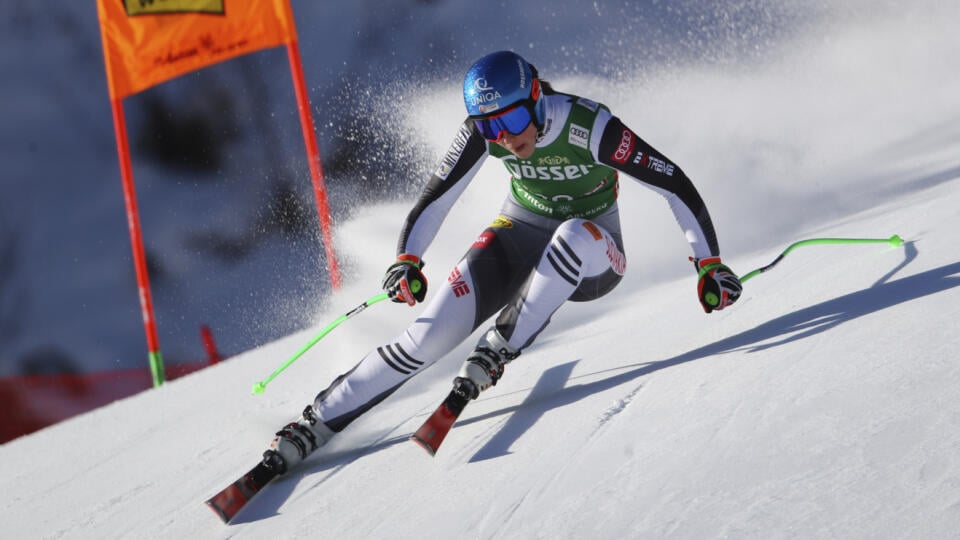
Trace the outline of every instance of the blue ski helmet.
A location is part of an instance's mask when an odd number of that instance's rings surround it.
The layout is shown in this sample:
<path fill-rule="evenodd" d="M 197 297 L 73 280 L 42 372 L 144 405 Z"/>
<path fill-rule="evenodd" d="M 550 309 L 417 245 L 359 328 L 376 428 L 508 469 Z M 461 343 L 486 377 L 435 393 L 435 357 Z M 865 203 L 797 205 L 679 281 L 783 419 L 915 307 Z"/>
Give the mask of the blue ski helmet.
<path fill-rule="evenodd" d="M 538 126 L 542 126 L 544 118 L 539 81 L 536 81 L 536 70 L 519 55 L 510 51 L 499 51 L 487 55 L 476 61 L 467 72 L 463 84 L 463 96 L 468 115 L 472 117 L 486 117 L 526 101 L 533 105 Z"/>

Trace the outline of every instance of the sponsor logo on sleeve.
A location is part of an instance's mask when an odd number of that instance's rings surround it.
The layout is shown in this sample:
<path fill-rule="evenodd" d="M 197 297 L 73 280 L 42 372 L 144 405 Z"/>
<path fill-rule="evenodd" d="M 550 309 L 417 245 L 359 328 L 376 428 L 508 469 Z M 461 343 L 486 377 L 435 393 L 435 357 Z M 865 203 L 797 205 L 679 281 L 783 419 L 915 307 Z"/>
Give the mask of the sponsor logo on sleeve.
<path fill-rule="evenodd" d="M 629 129 L 622 128 L 621 139 L 617 149 L 614 152 L 612 156 L 612 160 L 618 163 L 625 164 L 627 160 L 633 153 L 635 145 L 635 138 L 633 134 Z"/>
<path fill-rule="evenodd" d="M 446 180 L 456 164 L 459 160 L 466 146 L 469 135 L 469 130 L 462 126 L 450 147 L 442 159 L 437 169 L 434 174 L 442 180 Z"/>
<path fill-rule="evenodd" d="M 638 151 L 632 163 L 642 167 L 650 169 L 668 176 L 673 176 L 675 169 L 675 165 L 666 161 Z"/>

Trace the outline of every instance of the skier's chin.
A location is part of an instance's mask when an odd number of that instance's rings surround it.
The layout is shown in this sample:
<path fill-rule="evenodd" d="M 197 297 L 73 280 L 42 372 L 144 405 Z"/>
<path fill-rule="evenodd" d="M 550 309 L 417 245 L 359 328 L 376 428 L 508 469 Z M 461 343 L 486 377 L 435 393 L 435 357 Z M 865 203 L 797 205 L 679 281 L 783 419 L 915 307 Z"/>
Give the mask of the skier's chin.
<path fill-rule="evenodd" d="M 532 156 L 535 149 L 534 144 L 524 143 L 512 148 L 507 149 L 517 157 L 521 159 L 526 159 Z"/>

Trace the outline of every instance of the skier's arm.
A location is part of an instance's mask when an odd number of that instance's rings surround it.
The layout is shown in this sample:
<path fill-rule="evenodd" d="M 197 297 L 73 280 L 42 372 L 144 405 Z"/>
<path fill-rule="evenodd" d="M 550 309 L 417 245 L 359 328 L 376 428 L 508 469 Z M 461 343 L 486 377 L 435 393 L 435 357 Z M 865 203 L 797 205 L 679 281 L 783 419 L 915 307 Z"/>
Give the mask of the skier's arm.
<path fill-rule="evenodd" d="M 483 158 L 487 156 L 487 142 L 477 130 L 473 121 L 467 119 L 461 126 L 452 144 L 425 187 L 418 201 L 408 215 L 400 235 L 397 247 L 397 255 L 409 254 L 420 258 L 433 240 L 452 206 L 465 189 L 483 163 Z"/>
<path fill-rule="evenodd" d="M 640 138 L 617 118 L 603 110 L 598 116 L 593 132 L 602 134 L 591 148 L 597 161 L 627 174 L 663 195 L 666 199 L 694 252 L 694 264 L 698 271 L 698 283 L 697 292 L 701 305 L 706 313 L 726 308 L 736 302 L 742 291 L 742 286 L 737 276 L 720 260 L 718 243 L 713 225 L 705 204 L 693 184 L 682 170 Z"/>
<path fill-rule="evenodd" d="M 703 259 L 719 255 L 719 248 L 714 227 L 705 204 L 692 182 L 680 168 L 640 138 L 616 117 L 605 111 L 600 112 L 593 132 L 602 134 L 592 141 L 592 151 L 598 162 L 611 167 L 632 177 L 664 196 L 693 251 L 695 259 Z"/>

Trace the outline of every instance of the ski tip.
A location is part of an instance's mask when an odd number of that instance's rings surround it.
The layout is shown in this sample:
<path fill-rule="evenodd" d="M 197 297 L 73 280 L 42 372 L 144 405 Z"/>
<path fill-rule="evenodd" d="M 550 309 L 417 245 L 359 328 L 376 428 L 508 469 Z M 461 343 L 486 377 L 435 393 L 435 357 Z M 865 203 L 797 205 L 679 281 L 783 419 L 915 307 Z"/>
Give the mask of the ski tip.
<path fill-rule="evenodd" d="M 227 515 L 215 502 L 213 499 L 208 499 L 210 500 L 205 501 L 206 506 L 210 508 L 222 521 L 224 524 L 228 524 L 232 516 Z"/>
<path fill-rule="evenodd" d="M 229 524 L 238 513 L 242 511 L 249 501 L 277 476 L 277 472 L 260 462 L 245 474 L 209 499 L 205 503 L 225 524 Z"/>
<path fill-rule="evenodd" d="M 415 434 L 410 436 L 410 440 L 416 443 L 428 453 L 431 457 L 435 457 L 437 449 L 432 446 L 427 442 L 422 439 Z"/>

